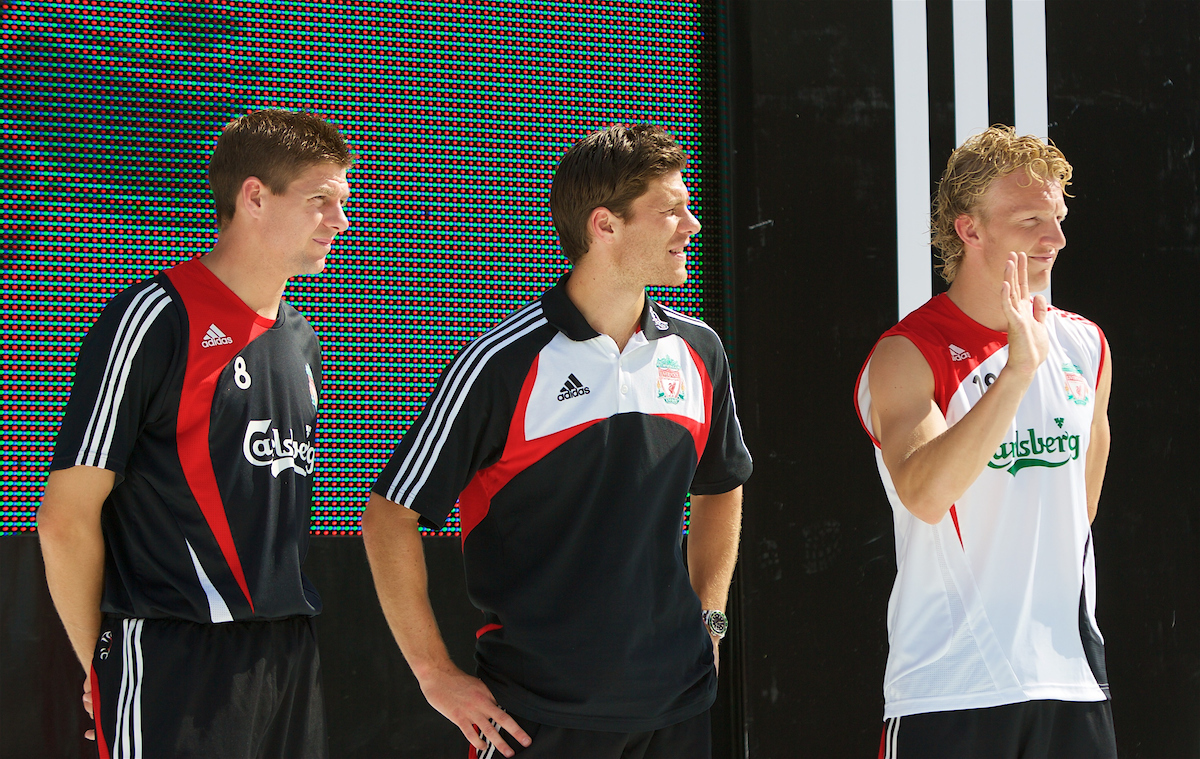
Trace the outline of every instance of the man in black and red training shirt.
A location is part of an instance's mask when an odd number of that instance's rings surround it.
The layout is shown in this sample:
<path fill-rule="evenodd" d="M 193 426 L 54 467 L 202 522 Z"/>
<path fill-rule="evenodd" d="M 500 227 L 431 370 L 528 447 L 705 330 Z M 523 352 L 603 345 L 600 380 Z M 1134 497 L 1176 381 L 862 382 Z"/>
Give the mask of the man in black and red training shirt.
<path fill-rule="evenodd" d="M 702 322 L 651 301 L 646 286 L 684 284 L 689 240 L 699 230 L 681 174 L 687 160 L 679 144 L 659 127 L 640 126 L 607 128 L 574 144 L 559 164 L 551 190 L 551 208 L 564 253 L 574 266 L 555 287 L 467 346 L 446 368 L 423 413 L 407 433 L 375 484 L 363 521 L 364 538 L 385 616 L 429 703 L 459 727 L 480 757 L 504 756 L 693 759 L 711 754 L 709 709 L 715 697 L 718 644 L 728 622 L 723 612 L 737 552 L 742 487 L 752 468 L 734 408 L 729 366 L 718 336 Z M 468 593 L 484 616 L 477 634 L 477 678 L 451 663 L 430 609 L 418 523 L 441 527 L 458 499 Z M 693 493 L 686 563 L 681 550 L 684 502 Z"/>
<path fill-rule="evenodd" d="M 212 251 L 131 287 L 111 299 L 83 342 L 38 521 L 50 591 L 77 655 L 90 674 L 83 699 L 94 718 L 100 756 L 324 757 L 327 751 L 319 662 L 312 621 L 322 604 L 301 569 L 308 548 L 316 419 L 321 385 L 320 349 L 311 326 L 281 296 L 290 277 L 322 272 L 334 238 L 347 228 L 349 148 L 335 128 L 312 114 L 268 110 L 251 113 L 228 124 L 218 140 L 209 171 L 220 232 Z"/>

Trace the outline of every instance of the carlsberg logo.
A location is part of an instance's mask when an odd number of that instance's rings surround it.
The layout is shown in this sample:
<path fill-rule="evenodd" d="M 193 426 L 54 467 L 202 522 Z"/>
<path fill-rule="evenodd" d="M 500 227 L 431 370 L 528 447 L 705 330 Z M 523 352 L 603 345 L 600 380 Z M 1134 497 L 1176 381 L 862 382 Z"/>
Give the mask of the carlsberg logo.
<path fill-rule="evenodd" d="M 298 440 L 289 432 L 286 436 L 268 420 L 250 420 L 243 441 L 243 454 L 247 461 L 256 466 L 269 467 L 273 477 L 278 477 L 279 473 L 289 469 L 302 476 L 310 476 L 315 468 L 315 450 L 307 440 Z M 306 438 L 311 429 L 306 425 Z"/>
<path fill-rule="evenodd" d="M 1004 469 L 1014 476 L 1022 469 L 1029 467 L 1058 467 L 1077 459 L 1080 453 L 1080 436 L 1066 433 L 1055 436 L 1041 437 L 1030 427 L 1023 438 L 1019 433 L 1013 441 L 1002 443 L 987 465 L 993 469 Z"/>

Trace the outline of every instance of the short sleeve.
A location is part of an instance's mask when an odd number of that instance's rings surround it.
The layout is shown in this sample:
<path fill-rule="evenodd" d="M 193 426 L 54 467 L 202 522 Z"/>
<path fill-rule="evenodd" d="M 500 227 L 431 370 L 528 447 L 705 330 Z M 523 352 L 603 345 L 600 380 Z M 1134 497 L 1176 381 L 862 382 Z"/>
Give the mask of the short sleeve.
<path fill-rule="evenodd" d="M 709 436 L 692 482 L 691 493 L 698 495 L 708 495 L 729 492 L 745 482 L 752 472 L 752 459 L 745 445 L 737 413 L 728 360 L 722 348 L 718 345 L 716 349 L 716 359 L 710 373 L 713 379 L 713 393 L 712 418 L 709 430 Z"/>
<path fill-rule="evenodd" d="M 154 279 L 124 290 L 110 301 L 84 339 L 76 362 L 74 381 L 54 450 L 51 471 L 82 465 L 108 469 L 122 478 L 137 437 L 147 422 L 147 415 L 169 372 L 179 344 L 179 326 L 173 316 L 170 293 Z"/>
<path fill-rule="evenodd" d="M 511 378 L 502 377 L 496 361 L 480 363 L 473 343 L 452 360 L 443 371 L 420 416 L 405 434 L 372 488 L 373 492 L 417 512 L 427 526 L 441 529 L 463 490 L 478 471 L 498 460 L 503 452 L 521 378 L 516 376 L 517 386 L 512 388 Z"/>

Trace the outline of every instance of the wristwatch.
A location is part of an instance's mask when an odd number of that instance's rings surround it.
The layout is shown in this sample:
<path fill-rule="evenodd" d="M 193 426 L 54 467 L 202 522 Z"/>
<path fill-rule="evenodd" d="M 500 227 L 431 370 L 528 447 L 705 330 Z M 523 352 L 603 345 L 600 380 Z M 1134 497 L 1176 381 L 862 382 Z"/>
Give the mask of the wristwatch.
<path fill-rule="evenodd" d="M 724 612 L 717 610 L 702 610 L 702 618 L 705 626 L 710 634 L 719 639 L 723 639 L 728 631 L 729 627 L 729 623 L 728 618 Z"/>

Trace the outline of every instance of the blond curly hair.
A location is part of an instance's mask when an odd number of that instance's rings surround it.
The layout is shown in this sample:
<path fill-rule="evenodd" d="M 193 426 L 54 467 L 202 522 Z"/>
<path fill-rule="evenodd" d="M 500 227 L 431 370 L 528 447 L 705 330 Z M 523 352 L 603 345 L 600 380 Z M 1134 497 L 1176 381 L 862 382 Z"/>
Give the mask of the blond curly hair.
<path fill-rule="evenodd" d="M 955 229 L 955 220 L 962 215 L 971 215 L 980 211 L 980 201 L 994 181 L 1023 168 L 1032 182 L 1057 181 L 1064 191 L 1070 183 L 1072 168 L 1062 152 L 1053 143 L 1047 144 L 1032 135 L 1017 137 L 1012 126 L 994 125 L 982 133 L 971 137 L 952 153 L 939 183 L 931 222 L 932 245 L 937 248 L 939 273 L 948 284 L 954 281 L 964 254 L 964 246 Z"/>

